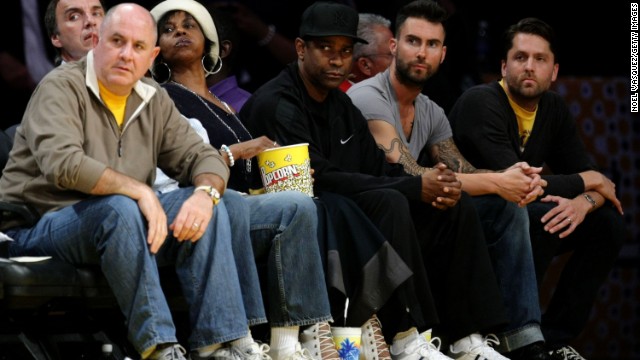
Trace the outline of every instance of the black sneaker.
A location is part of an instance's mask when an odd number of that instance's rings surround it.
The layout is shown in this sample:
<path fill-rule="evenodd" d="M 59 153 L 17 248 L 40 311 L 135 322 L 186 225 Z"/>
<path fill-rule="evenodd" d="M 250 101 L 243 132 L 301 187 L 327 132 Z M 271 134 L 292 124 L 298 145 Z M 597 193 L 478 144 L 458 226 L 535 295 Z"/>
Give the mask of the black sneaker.
<path fill-rule="evenodd" d="M 549 360 L 553 359 L 545 348 L 542 342 L 537 342 L 523 347 L 505 354 L 504 355 L 508 358 L 512 360 Z"/>
<path fill-rule="evenodd" d="M 550 357 L 553 360 L 587 360 L 583 357 L 573 348 L 567 345 L 566 345 L 559 348 L 549 351 Z"/>

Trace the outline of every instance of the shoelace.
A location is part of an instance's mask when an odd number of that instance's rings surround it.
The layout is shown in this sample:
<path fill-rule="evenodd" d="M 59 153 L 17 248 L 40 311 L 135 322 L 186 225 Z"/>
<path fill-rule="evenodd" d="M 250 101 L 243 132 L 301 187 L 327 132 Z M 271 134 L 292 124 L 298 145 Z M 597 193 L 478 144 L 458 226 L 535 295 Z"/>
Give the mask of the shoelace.
<path fill-rule="evenodd" d="M 474 349 L 481 348 L 481 354 L 484 355 L 484 351 L 487 351 L 491 353 L 495 353 L 494 347 L 501 344 L 500 343 L 500 342 L 495 334 L 489 334 L 484 337 L 482 344 L 479 345 L 471 349 L 473 350 Z"/>
<path fill-rule="evenodd" d="M 318 334 L 320 346 L 320 353 L 323 360 L 339 360 L 339 356 L 337 350 L 336 352 L 335 344 L 333 341 L 333 337 L 331 332 L 330 327 L 327 323 L 320 323 L 318 326 Z"/>
<path fill-rule="evenodd" d="M 271 360 L 271 357 L 267 354 L 270 350 L 270 348 L 268 344 L 259 344 L 258 349 L 257 347 L 258 352 L 251 352 L 250 354 L 252 355 L 251 358 L 254 358 L 255 355 L 259 355 L 258 359 L 267 360 Z M 253 345 L 251 348 L 252 348 L 253 351 Z"/>
<path fill-rule="evenodd" d="M 425 357 L 428 359 L 452 359 L 445 355 L 440 352 L 441 342 L 440 337 L 434 337 L 427 343 L 426 339 L 422 342 L 420 344 L 416 350 L 420 355 Z M 437 347 L 435 344 L 437 341 Z"/>
<path fill-rule="evenodd" d="M 381 328 L 381 325 L 377 317 L 374 314 L 373 318 L 368 321 L 366 326 L 367 332 L 372 330 L 372 335 L 374 343 L 375 348 L 379 359 L 390 359 L 391 357 L 388 347 L 384 347 L 380 348 L 377 344 L 386 344 Z"/>
<path fill-rule="evenodd" d="M 160 360 L 174 360 L 185 359 L 184 355 L 186 355 L 186 349 L 180 345 L 177 344 L 170 347 L 171 350 L 163 354 L 161 358 L 158 359 Z"/>
<path fill-rule="evenodd" d="M 301 359 L 314 360 L 314 359 L 310 352 L 305 348 L 297 348 L 295 352 L 287 357 L 286 358 L 285 360 L 296 360 Z"/>
<path fill-rule="evenodd" d="M 484 339 L 484 344 L 488 346 L 494 347 L 500 345 L 500 342 L 495 334 L 487 334 Z"/>
<path fill-rule="evenodd" d="M 564 356 L 564 359 L 571 360 L 587 360 L 581 356 L 575 349 L 568 345 L 556 350 L 555 351 L 555 352 Z"/>

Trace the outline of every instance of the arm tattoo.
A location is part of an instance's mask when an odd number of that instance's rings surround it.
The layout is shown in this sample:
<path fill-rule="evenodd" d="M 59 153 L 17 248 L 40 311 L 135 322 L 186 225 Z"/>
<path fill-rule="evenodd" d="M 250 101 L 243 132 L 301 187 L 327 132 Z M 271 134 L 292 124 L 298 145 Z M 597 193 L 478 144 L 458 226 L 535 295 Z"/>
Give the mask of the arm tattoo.
<path fill-rule="evenodd" d="M 473 173 L 478 170 L 470 164 L 460 153 L 452 138 L 449 138 L 432 146 L 431 151 L 431 155 L 434 163 L 442 162 L 448 166 L 453 171 L 461 173 Z"/>
<path fill-rule="evenodd" d="M 394 138 L 391 143 L 389 148 L 385 148 L 382 144 L 378 144 L 378 147 L 384 151 L 385 155 L 392 153 L 397 147 L 400 154 L 398 161 L 399 164 L 402 165 L 406 173 L 413 175 L 420 175 L 428 169 L 420 166 L 410 153 L 408 149 L 402 142 L 399 138 Z"/>

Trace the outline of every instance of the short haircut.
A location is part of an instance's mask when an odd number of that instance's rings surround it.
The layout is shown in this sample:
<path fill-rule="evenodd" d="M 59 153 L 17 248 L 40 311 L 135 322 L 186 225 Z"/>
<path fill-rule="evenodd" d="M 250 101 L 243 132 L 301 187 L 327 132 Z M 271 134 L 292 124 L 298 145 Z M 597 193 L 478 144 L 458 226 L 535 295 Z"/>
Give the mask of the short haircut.
<path fill-rule="evenodd" d="M 44 23 L 47 33 L 49 40 L 54 35 L 59 35 L 59 30 L 56 17 L 56 11 L 57 5 L 61 0 L 50 0 L 45 11 L 44 18 Z M 62 62 L 61 53 L 61 49 L 57 47 L 54 47 L 56 54 L 54 61 L 57 66 Z M 106 9 L 103 0 L 99 0 L 99 2 L 105 11 L 106 13 Z"/>
<path fill-rule="evenodd" d="M 357 31 L 357 35 L 368 42 L 368 44 L 356 43 L 354 46 L 353 56 L 354 60 L 360 58 L 365 54 L 371 52 L 371 50 L 375 51 L 378 45 L 376 42 L 376 26 L 382 26 L 387 28 L 391 28 L 391 21 L 388 19 L 380 15 L 371 13 L 360 13 Z"/>
<path fill-rule="evenodd" d="M 557 47 L 556 36 L 552 27 L 545 22 L 537 18 L 529 17 L 521 20 L 507 29 L 503 35 L 502 60 L 506 60 L 508 51 L 513 47 L 513 40 L 516 35 L 520 33 L 536 35 L 541 37 L 549 43 L 549 47 L 554 57 L 554 62 L 558 64 L 558 55 L 556 51 Z"/>
<path fill-rule="evenodd" d="M 52 35 L 58 34 L 58 30 L 56 18 L 56 7 L 60 0 L 51 0 L 48 5 L 45 12 L 44 18 L 44 22 L 47 33 L 50 39 Z"/>
<path fill-rule="evenodd" d="M 439 23 L 444 24 L 448 17 L 447 11 L 434 1 L 430 0 L 415 0 L 402 7 L 398 12 L 396 19 L 395 30 L 395 35 L 398 36 L 401 28 L 408 18 L 420 18 L 428 21 L 432 23 Z"/>

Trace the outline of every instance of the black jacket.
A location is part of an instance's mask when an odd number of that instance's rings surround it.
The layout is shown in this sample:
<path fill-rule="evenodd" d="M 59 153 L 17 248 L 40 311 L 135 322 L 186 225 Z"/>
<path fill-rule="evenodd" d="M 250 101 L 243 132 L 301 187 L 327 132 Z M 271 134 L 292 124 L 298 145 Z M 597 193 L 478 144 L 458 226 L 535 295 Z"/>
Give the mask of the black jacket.
<path fill-rule="evenodd" d="M 331 90 L 327 98 L 321 103 L 316 102 L 309 96 L 299 75 L 297 62 L 288 65 L 278 76 L 259 88 L 245 104 L 240 112 L 240 116 L 245 125 L 255 137 L 265 135 L 283 145 L 302 143 L 308 143 L 311 162 L 311 166 L 314 170 L 314 190 L 349 195 L 373 189 L 386 188 L 396 189 L 412 200 L 420 200 L 421 178 L 405 174 L 400 166 L 388 164 L 382 151 L 378 147 L 368 128 L 366 121 L 357 107 L 353 104 L 348 96 L 338 89 Z"/>
<path fill-rule="evenodd" d="M 519 161 L 525 161 L 532 166 L 540 167 L 546 164 L 553 175 L 542 176 L 549 182 L 544 193 L 572 198 L 584 192 L 584 183 L 577 173 L 595 169 L 579 135 L 577 125 L 564 101 L 559 94 L 548 91 L 541 97 L 538 107 L 533 129 L 523 152 L 520 151 L 520 142 L 516 115 L 509 103 L 507 95 L 498 82 L 488 84 L 478 85 L 466 91 L 457 101 L 448 116 L 454 136 L 454 140 L 464 157 L 475 167 L 496 170 L 504 169 Z"/>

